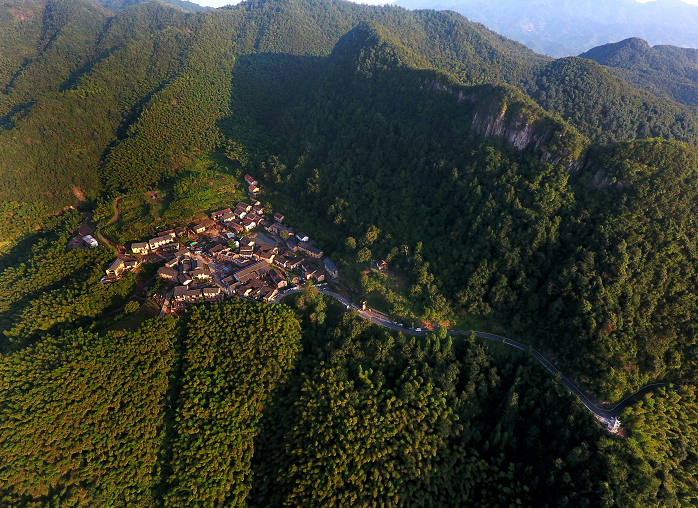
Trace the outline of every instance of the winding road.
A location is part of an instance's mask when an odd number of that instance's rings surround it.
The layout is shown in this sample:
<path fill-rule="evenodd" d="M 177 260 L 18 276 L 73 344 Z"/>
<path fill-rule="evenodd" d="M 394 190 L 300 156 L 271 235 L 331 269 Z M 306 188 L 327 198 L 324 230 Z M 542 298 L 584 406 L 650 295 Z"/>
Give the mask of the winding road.
<path fill-rule="evenodd" d="M 610 409 L 599 408 L 590 400 L 567 378 L 549 361 L 538 351 L 531 349 L 531 355 L 535 358 L 553 375 L 558 375 L 561 382 L 570 392 L 577 396 L 585 407 L 598 417 L 607 419 L 616 418 L 625 409 L 657 388 L 670 386 L 670 383 L 657 383 L 646 386 L 637 392 L 627 397 Z M 318 292 L 336 299 L 347 307 L 356 310 L 362 319 L 367 319 L 379 326 L 413 336 L 425 336 L 431 332 L 413 330 L 396 324 L 372 312 L 363 310 L 337 293 L 318 287 Z M 523 351 L 529 350 L 529 346 L 520 342 L 487 332 L 472 331 L 478 338 L 499 342 Z M 277 303 L 287 296 L 303 291 L 303 288 L 294 288 L 279 295 L 274 301 Z M 448 335 L 454 336 L 470 334 L 472 330 L 449 330 Z"/>

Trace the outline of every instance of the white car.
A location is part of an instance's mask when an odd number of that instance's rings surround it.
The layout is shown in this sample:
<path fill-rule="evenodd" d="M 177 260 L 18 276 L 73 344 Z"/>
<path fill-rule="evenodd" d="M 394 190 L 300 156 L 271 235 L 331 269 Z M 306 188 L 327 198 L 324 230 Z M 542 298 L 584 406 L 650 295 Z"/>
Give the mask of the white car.
<path fill-rule="evenodd" d="M 420 328 L 416 328 L 415 331 L 420 332 L 423 330 Z"/>

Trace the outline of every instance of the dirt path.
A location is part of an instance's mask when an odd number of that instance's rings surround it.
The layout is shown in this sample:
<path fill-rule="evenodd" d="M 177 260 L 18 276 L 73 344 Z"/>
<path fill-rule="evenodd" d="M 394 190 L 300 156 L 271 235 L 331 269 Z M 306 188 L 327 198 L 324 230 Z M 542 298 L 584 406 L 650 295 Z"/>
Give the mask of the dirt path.
<path fill-rule="evenodd" d="M 117 221 L 119 216 L 118 207 L 118 202 L 125 196 L 120 196 L 115 199 L 113 207 L 114 209 L 114 216 L 111 220 L 105 227 L 107 227 L 113 224 Z M 112 244 L 101 234 L 100 227 L 95 232 L 96 234 L 103 243 L 112 248 L 113 248 Z"/>

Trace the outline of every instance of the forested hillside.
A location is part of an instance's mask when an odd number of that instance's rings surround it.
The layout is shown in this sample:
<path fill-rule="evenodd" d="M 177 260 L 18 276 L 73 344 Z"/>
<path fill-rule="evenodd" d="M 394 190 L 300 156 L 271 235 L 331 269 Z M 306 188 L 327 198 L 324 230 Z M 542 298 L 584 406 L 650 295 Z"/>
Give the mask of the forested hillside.
<path fill-rule="evenodd" d="M 297 297 L 295 314 L 290 308 L 239 301 L 196 307 L 183 319 L 161 318 L 148 322 L 135 331 L 107 332 L 76 330 L 46 338 L 39 343 L 0 358 L 0 472 L 0 502 L 4 506 L 189 506 L 197 502 L 207 506 L 473 506 L 574 507 L 689 506 L 695 502 L 696 402 L 693 390 L 664 391 L 648 397 L 625 413 L 627 440 L 605 435 L 588 412 L 530 356 L 499 346 L 485 346 L 470 338 L 409 338 L 379 329 L 311 290 Z"/>
<path fill-rule="evenodd" d="M 559 58 L 577 55 L 601 44 L 612 43 L 632 37 L 641 37 L 653 44 L 669 44 L 682 47 L 698 48 L 698 7 L 690 2 L 675 0 L 660 0 L 641 2 L 634 0 L 397 0 L 394 4 L 411 9 L 424 9 L 451 10 L 523 44 L 537 52 Z"/>
<path fill-rule="evenodd" d="M 462 87 L 448 83 L 448 77 L 410 67 L 408 53 L 386 32 L 364 24 L 341 39 L 330 59 L 315 66 L 314 86 L 304 85 L 314 66 L 261 56 L 240 61 L 235 73 L 234 108 L 248 121 L 236 127 L 231 119 L 231 135 L 242 141 L 268 139 L 266 150 L 279 156 L 265 161 L 262 168 L 267 184 L 273 185 L 281 199 L 298 196 L 293 202 L 304 228 L 314 228 L 329 252 L 351 264 L 385 258 L 408 273 L 407 302 L 395 298 L 392 310 L 403 320 L 430 319 L 449 321 L 462 314 L 492 319 L 514 334 L 556 354 L 588 384 L 610 399 L 654 379 L 696 380 L 693 331 L 696 325 L 694 244 L 698 161 L 696 150 L 675 142 L 645 141 L 587 150 L 588 141 L 565 122 L 550 116 L 514 88 L 486 86 Z M 282 92 L 270 76 L 299 76 L 299 84 Z M 250 125 L 258 125 L 258 132 L 249 132 Z"/>
<path fill-rule="evenodd" d="M 633 38 L 616 43 L 595 47 L 579 57 L 593 60 L 606 67 L 620 78 L 638 87 L 646 89 L 658 95 L 663 95 L 682 103 L 694 106 L 698 106 L 698 50 L 694 49 L 663 45 L 652 47 L 643 39 Z"/>
<path fill-rule="evenodd" d="M 230 8 L 189 15 L 160 3 L 137 3 L 114 14 L 82 0 L 43 0 L 17 3 L 6 1 L 0 4 L 2 55 L 0 117 L 0 199 L 3 211 L 3 237 L 12 238 L 35 227 L 45 215 L 68 205 L 91 201 L 104 192 L 151 188 L 172 179 L 192 157 L 219 146 L 224 140 L 219 129 L 221 119 L 230 114 L 231 75 L 236 59 L 255 54 L 267 54 L 322 57 L 330 54 L 339 39 L 362 22 L 385 27 L 406 51 L 408 66 L 447 73 L 456 84 L 508 84 L 520 87 L 547 110 L 561 115 L 594 141 L 621 140 L 657 136 L 694 143 L 696 128 L 695 111 L 641 93 L 600 70 L 553 62 L 452 12 L 410 11 L 391 7 L 378 8 L 337 1 L 250 1 Z"/>
<path fill-rule="evenodd" d="M 115 12 L 81 0 L 0 1 L 0 202 L 0 331 L 0 506 L 393 506 L 670 507 L 696 504 L 696 400 L 698 320 L 698 122 L 694 109 L 632 86 L 591 60 L 574 57 L 551 61 L 454 13 L 365 6 L 337 0 L 254 0 L 223 9 L 188 14 L 160 3 L 135 3 Z M 68 206 L 93 210 L 104 227 L 117 194 L 133 206 L 152 207 L 143 191 L 159 189 L 169 198 L 146 226 L 134 229 L 128 210 L 103 233 L 122 243 L 156 230 L 155 219 L 182 225 L 227 194 L 238 200 L 235 179 L 248 172 L 260 180 L 263 200 L 312 237 L 339 266 L 342 280 L 358 299 L 377 297 L 391 317 L 404 323 L 489 328 L 536 347 L 599 400 L 614 401 L 652 381 L 677 382 L 628 409 L 622 437 L 604 435 L 589 413 L 530 357 L 483 346 L 473 339 L 413 339 L 380 330 L 307 289 L 291 307 L 235 300 L 191 307 L 181 318 L 126 323 L 120 312 L 137 287 L 135 274 L 108 285 L 98 282 L 115 250 L 66 248 L 86 216 Z M 205 207 L 188 203 L 189 193 L 209 188 Z M 371 271 L 371 259 L 388 261 L 388 276 Z M 227 155 L 230 167 L 204 163 Z"/>

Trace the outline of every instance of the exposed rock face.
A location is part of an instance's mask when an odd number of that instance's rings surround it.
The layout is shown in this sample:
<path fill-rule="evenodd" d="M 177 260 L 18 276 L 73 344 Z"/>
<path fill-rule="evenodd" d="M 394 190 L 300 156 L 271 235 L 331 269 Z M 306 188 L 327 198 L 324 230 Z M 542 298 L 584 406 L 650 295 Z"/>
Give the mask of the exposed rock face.
<path fill-rule="evenodd" d="M 490 111 L 476 111 L 472 120 L 472 128 L 478 133 L 486 137 L 493 136 L 499 136 L 505 138 L 511 145 L 520 150 L 526 149 L 531 143 L 535 143 L 535 148 L 540 149 L 543 143 L 548 139 L 550 132 L 541 122 L 537 122 L 529 123 L 524 114 L 519 114 L 510 119 L 506 119 L 507 106 L 505 105 L 500 112 L 496 114 Z"/>
<path fill-rule="evenodd" d="M 470 127 L 477 133 L 485 137 L 498 136 L 506 139 L 509 144 L 519 150 L 523 150 L 533 144 L 534 148 L 542 152 L 541 160 L 554 165 L 563 164 L 571 172 L 578 170 L 581 165 L 581 155 L 573 156 L 570 151 L 562 147 L 566 146 L 563 137 L 570 135 L 563 126 L 545 115 L 536 115 L 530 111 L 530 107 L 524 103 L 515 99 L 511 102 L 513 111 L 509 112 L 510 107 L 504 99 L 498 101 L 490 96 L 480 102 L 477 91 L 461 90 L 440 83 L 436 80 L 428 79 L 425 84 L 429 86 L 436 92 L 446 92 L 456 97 L 458 103 L 467 101 L 475 105 Z M 533 120 L 529 119 L 532 114 L 540 118 Z"/>

